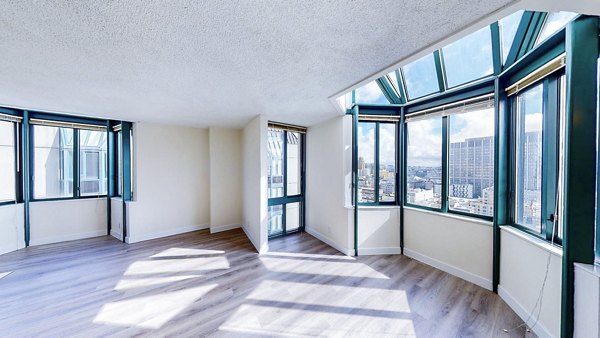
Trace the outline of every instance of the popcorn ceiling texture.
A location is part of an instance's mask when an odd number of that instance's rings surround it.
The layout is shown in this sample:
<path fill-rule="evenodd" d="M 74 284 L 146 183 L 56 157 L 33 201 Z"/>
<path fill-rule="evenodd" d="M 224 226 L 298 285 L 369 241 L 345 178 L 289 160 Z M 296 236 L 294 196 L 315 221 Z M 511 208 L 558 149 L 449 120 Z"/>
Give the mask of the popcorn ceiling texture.
<path fill-rule="evenodd" d="M 161 1 L 155 0 L 101 1 L 40 1 L 2 0 L 0 6 L 0 105 L 7 105 L 109 118 L 201 126 L 241 127 L 257 114 L 265 114 L 269 119 L 305 125 L 321 122 L 337 114 L 328 97 L 437 41 L 458 31 L 473 22 L 512 2 L 508 0 L 467 1 L 463 0 L 366 0 L 362 1 L 332 0 Z"/>

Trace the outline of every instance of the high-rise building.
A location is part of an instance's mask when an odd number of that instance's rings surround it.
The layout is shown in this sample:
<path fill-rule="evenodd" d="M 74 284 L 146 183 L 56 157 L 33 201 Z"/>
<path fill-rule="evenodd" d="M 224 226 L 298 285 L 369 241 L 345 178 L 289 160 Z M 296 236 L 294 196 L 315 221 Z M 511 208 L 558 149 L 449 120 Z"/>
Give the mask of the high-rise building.
<path fill-rule="evenodd" d="M 468 189 L 470 198 L 476 198 L 481 197 L 483 189 L 494 186 L 494 136 L 487 137 L 469 138 L 462 142 L 450 143 L 449 164 L 449 185 L 459 187 L 459 186 L 472 185 L 472 196 L 471 189 Z"/>

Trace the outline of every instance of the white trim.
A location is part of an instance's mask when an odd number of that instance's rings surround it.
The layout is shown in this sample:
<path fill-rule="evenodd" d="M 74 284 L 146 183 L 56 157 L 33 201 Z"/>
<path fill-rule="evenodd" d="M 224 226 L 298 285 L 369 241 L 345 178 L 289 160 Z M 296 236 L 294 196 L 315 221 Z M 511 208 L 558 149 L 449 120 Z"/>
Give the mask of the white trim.
<path fill-rule="evenodd" d="M 257 243 L 255 239 L 246 228 L 247 227 L 241 226 L 242 229 L 259 254 L 265 253 L 269 251 L 269 249 L 268 242 L 264 243 L 264 245 L 262 247 Z"/>
<path fill-rule="evenodd" d="M 529 318 L 532 322 L 533 315 L 530 319 L 530 314 L 528 310 L 522 305 L 505 289 L 500 285 L 498 287 L 498 294 L 517 315 L 524 321 Z M 531 329 L 539 338 L 546 337 L 554 337 L 549 331 L 539 320 L 536 325 Z"/>
<path fill-rule="evenodd" d="M 492 290 L 492 281 L 485 278 L 459 268 L 449 264 L 427 256 L 410 249 L 404 248 L 404 255 L 443 271 L 463 279 L 467 281 L 477 285 L 488 290 Z M 360 248 L 359 251 L 360 254 Z"/>
<path fill-rule="evenodd" d="M 242 225 L 240 224 L 227 224 L 229 225 L 211 226 L 210 229 L 210 233 L 212 234 L 216 233 L 230 230 L 235 229 L 242 227 Z"/>
<path fill-rule="evenodd" d="M 122 241 L 122 233 L 114 229 L 111 229 L 110 235 L 115 238 Z"/>
<path fill-rule="evenodd" d="M 359 247 L 358 250 L 358 255 L 360 256 L 377 255 L 396 255 L 401 253 L 401 251 L 400 247 L 392 247 L 370 248 L 363 248 Z"/>
<path fill-rule="evenodd" d="M 493 222 L 475 217 L 471 217 L 453 213 L 449 212 L 447 213 L 443 213 L 439 211 L 435 211 L 423 209 L 416 207 L 405 206 L 404 209 L 405 210 L 423 213 L 440 217 L 455 219 L 460 221 L 467 222 L 474 224 L 482 225 L 491 227 L 493 226 Z"/>
<path fill-rule="evenodd" d="M 348 256 L 353 256 L 354 254 L 354 249 L 344 248 L 340 246 L 334 241 L 328 237 L 315 230 L 311 229 L 313 228 L 306 227 L 305 230 L 306 232 L 314 237 L 327 244 L 333 248 Z"/>
<path fill-rule="evenodd" d="M 501 231 L 511 235 L 535 246 L 560 258 L 563 256 L 562 248 L 554 245 L 546 241 L 526 233 L 511 226 L 505 226 L 500 226 Z"/>
<path fill-rule="evenodd" d="M 105 229 L 99 230 L 82 233 L 71 234 L 58 236 L 45 237 L 40 239 L 34 239 L 32 238 L 30 242 L 30 246 L 33 246 L 49 244 L 62 242 L 83 239 L 97 237 L 106 235 L 106 231 Z"/>
<path fill-rule="evenodd" d="M 196 231 L 209 228 L 208 224 L 201 224 L 199 225 L 188 226 L 169 229 L 152 233 L 148 233 L 135 236 L 130 236 L 132 235 L 126 237 L 126 243 L 135 243 L 143 241 L 165 237 Z"/>

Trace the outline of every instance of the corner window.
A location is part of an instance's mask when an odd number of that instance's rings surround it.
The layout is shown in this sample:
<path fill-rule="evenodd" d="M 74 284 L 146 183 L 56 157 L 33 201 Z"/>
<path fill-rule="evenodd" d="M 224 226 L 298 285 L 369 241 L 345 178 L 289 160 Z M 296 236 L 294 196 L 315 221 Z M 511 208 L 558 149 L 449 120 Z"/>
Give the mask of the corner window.
<path fill-rule="evenodd" d="M 80 169 L 80 192 L 81 196 L 107 195 L 107 177 L 106 173 L 107 163 L 107 133 L 99 131 L 80 130 L 80 147 L 79 151 Z"/>
<path fill-rule="evenodd" d="M 491 102 L 473 106 L 468 109 L 460 109 L 449 115 L 449 139 L 448 172 L 449 181 L 448 194 L 448 210 L 491 217 L 493 216 L 494 197 L 494 151 L 495 143 L 494 108 Z"/>
<path fill-rule="evenodd" d="M 73 160 L 74 142 L 74 129 L 39 125 L 33 125 L 33 199 L 44 199 L 73 197 L 73 174 L 74 164 Z"/>
<path fill-rule="evenodd" d="M 432 108 L 425 111 L 410 113 L 406 116 L 406 171 L 405 180 L 406 188 L 405 205 L 444 212 L 461 214 L 489 219 L 494 216 L 494 163 L 495 131 L 494 100 L 493 95 L 489 94 Z"/>
<path fill-rule="evenodd" d="M 442 114 L 437 114 L 432 116 L 418 117 L 411 119 L 407 118 L 406 127 L 406 141 L 407 145 L 406 162 L 406 200 L 407 204 L 422 206 L 429 208 L 441 209 L 442 205 L 441 201 L 442 189 Z"/>
<path fill-rule="evenodd" d="M 396 204 L 396 166 L 397 156 L 396 123 L 391 122 L 375 122 L 361 121 L 358 125 L 358 200 L 359 204 Z"/>
<path fill-rule="evenodd" d="M 0 203 L 15 201 L 16 197 L 16 193 L 15 189 L 16 185 L 15 168 L 16 153 L 15 140 L 15 123 L 0 120 Z"/>
<path fill-rule="evenodd" d="M 512 147 L 512 175 L 511 184 L 513 192 L 511 197 L 512 203 L 512 223 L 516 227 L 549 241 L 553 241 L 560 244 L 562 239 L 562 228 L 559 219 L 563 197 L 561 190 L 563 179 L 564 125 L 565 93 L 564 75 L 559 72 L 555 72 L 512 96 L 512 127 L 515 142 Z"/>
<path fill-rule="evenodd" d="M 75 129 L 71 123 L 57 121 L 30 119 L 32 146 L 32 194 L 33 200 L 74 198 L 90 196 L 105 196 L 107 192 L 107 133 L 105 127 L 90 125 L 78 125 Z"/>

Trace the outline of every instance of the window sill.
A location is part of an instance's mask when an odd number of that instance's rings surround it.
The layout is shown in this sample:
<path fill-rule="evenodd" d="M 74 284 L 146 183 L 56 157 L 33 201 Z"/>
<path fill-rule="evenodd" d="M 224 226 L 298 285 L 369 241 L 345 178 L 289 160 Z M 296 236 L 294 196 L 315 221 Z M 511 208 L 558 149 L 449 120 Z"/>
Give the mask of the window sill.
<path fill-rule="evenodd" d="M 30 203 L 42 203 L 63 202 L 75 202 L 79 201 L 81 202 L 86 201 L 101 200 L 105 200 L 107 196 L 101 196 L 99 197 L 93 196 L 91 197 L 69 198 L 61 198 L 43 199 L 31 200 Z"/>
<path fill-rule="evenodd" d="M 500 227 L 501 231 L 503 231 L 514 236 L 532 244 L 543 250 L 551 253 L 558 257 L 562 257 L 563 253 L 562 248 L 552 244 L 551 243 L 519 230 L 509 225 L 505 225 Z"/>
<path fill-rule="evenodd" d="M 400 209 L 400 206 L 396 205 L 359 205 L 358 207 L 359 211 L 362 210 L 381 210 L 396 209 Z M 350 205 L 346 205 L 345 208 L 349 210 L 353 210 L 355 206 Z"/>
<path fill-rule="evenodd" d="M 441 217 L 449 218 L 476 224 L 492 227 L 493 226 L 493 222 L 487 220 L 474 217 L 465 216 L 456 214 L 439 212 L 440 211 L 434 211 L 423 209 L 416 207 L 405 206 L 404 209 L 407 210 L 424 213 Z"/>
<path fill-rule="evenodd" d="M 596 264 L 592 265 L 593 264 L 574 263 L 575 269 L 578 269 L 587 273 L 593 276 L 593 277 L 600 278 L 600 266 Z"/>

